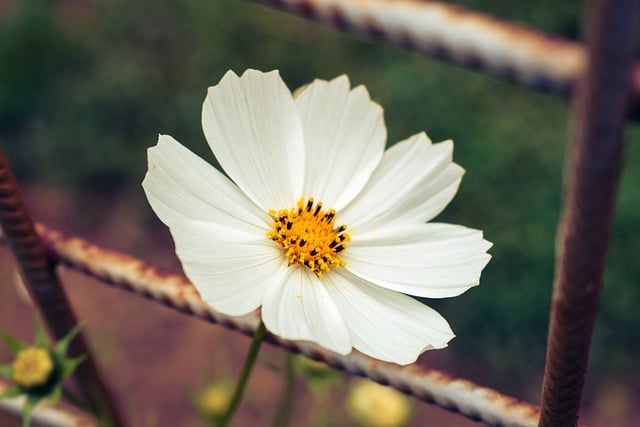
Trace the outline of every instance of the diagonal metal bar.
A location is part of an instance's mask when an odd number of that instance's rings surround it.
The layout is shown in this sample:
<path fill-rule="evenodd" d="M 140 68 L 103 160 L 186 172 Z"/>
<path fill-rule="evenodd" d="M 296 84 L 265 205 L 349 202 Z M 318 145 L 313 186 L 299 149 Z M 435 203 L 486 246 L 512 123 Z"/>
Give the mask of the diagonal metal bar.
<path fill-rule="evenodd" d="M 55 262 L 47 253 L 46 249 L 37 233 L 23 201 L 16 181 L 11 172 L 2 150 L 0 150 L 0 225 L 21 269 L 27 287 L 55 338 L 59 340 L 78 324 L 56 273 Z M 85 361 L 79 365 L 74 375 L 85 397 L 105 421 L 117 426 L 124 425 L 102 379 L 92 354 L 82 332 L 71 343 L 69 351 L 71 356 L 85 355 Z"/>
<path fill-rule="evenodd" d="M 584 72 L 586 61 L 586 48 L 582 44 L 548 34 L 521 24 L 506 21 L 487 14 L 471 11 L 455 5 L 434 1 L 410 0 L 254 0 L 258 2 L 334 27 L 341 30 L 379 39 L 453 62 L 460 65 L 477 69 L 541 90 L 567 95 L 575 81 Z M 635 65 L 632 83 L 634 102 L 637 111 L 632 112 L 635 118 L 640 117 L 640 65 Z"/>
<path fill-rule="evenodd" d="M 542 399 L 541 426 L 571 426 L 576 425 L 601 287 L 608 239 L 622 159 L 624 123 L 628 107 L 632 57 L 640 9 L 640 0 L 592 0 L 589 8 L 587 41 L 589 52 L 588 67 L 576 90 L 574 122 L 566 163 L 566 191 L 559 228 L 559 244 L 553 295 Z"/>
<path fill-rule="evenodd" d="M 34 410 L 32 416 L 33 425 L 44 427 L 97 427 L 95 421 L 89 417 L 67 410 L 59 405 L 53 406 L 49 405 L 48 402 L 41 402 Z M 0 398 L 0 409 L 19 417 L 21 416 L 25 400 L 22 398 L 4 399 Z M 0 379 L 0 394 L 9 388 L 9 384 Z"/>
<path fill-rule="evenodd" d="M 511 397 L 462 379 L 455 379 L 439 370 L 428 370 L 415 365 L 402 367 L 397 365 L 381 362 L 356 352 L 346 357 L 328 352 L 320 347 L 309 343 L 286 341 L 269 334 L 266 339 L 271 343 L 302 354 L 353 374 L 370 378 L 380 383 L 390 385 L 421 400 L 461 414 L 469 418 L 497 426 L 536 426 L 539 418 L 539 408 Z M 53 258 L 62 264 L 105 282 L 146 297 L 177 310 L 252 336 L 259 321 L 257 313 L 241 317 L 230 317 L 214 311 L 202 301 L 194 287 L 185 277 L 169 273 L 133 257 L 101 248 L 82 239 L 68 236 L 42 225 L 38 225 L 37 230 Z"/>
<path fill-rule="evenodd" d="M 434 1 L 406 0 L 256 0 L 261 3 L 299 15 L 342 30 L 387 41 L 391 43 L 445 59 L 464 66 L 468 66 L 511 79 L 523 84 L 545 90 L 564 93 L 584 68 L 586 55 L 585 49 L 581 44 L 547 34 L 529 27 L 499 19 L 487 14 L 470 11 L 458 6 Z"/>

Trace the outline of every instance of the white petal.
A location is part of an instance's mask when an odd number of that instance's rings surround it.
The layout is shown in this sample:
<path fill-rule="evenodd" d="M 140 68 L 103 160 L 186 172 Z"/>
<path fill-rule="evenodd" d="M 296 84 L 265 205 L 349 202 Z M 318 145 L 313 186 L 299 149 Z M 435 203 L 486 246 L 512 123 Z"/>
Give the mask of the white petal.
<path fill-rule="evenodd" d="M 447 224 L 429 223 L 390 227 L 370 232 L 364 235 L 353 236 L 353 240 L 342 254 L 349 271 L 366 280 L 389 289 L 416 296 L 435 298 L 450 297 L 461 294 L 471 287 L 479 284 L 480 273 L 491 257 L 486 252 L 492 244 L 482 238 L 482 232 L 461 226 Z"/>
<path fill-rule="evenodd" d="M 285 281 L 282 285 L 275 284 L 269 288 L 265 296 L 262 311 L 263 320 L 268 330 L 284 339 L 295 340 L 306 340 L 315 342 L 329 350 L 342 354 L 348 354 L 352 347 L 350 337 L 342 317 L 335 304 L 318 278 L 306 268 L 299 266 L 291 266 Z"/>
<path fill-rule="evenodd" d="M 282 251 L 264 235 L 258 235 L 202 221 L 183 221 L 172 225 L 170 229 L 176 245 L 176 253 L 181 261 L 185 274 L 193 283 L 205 302 L 220 312 L 234 316 L 246 314 L 256 309 L 262 304 L 265 292 L 271 285 L 281 283 L 284 279 L 287 263 Z"/>
<path fill-rule="evenodd" d="M 183 220 L 198 220 L 209 221 L 251 232 L 264 234 L 271 227 L 270 218 L 266 212 L 261 210 L 245 196 L 239 188 L 212 166 L 167 135 L 160 135 L 157 145 L 148 149 L 148 171 L 142 184 L 150 204 L 160 219 L 169 226 Z"/>
<path fill-rule="evenodd" d="M 385 226 L 396 224 L 423 223 L 430 220 L 440 213 L 452 199 L 457 191 L 464 171 L 460 166 L 452 162 L 453 143 L 449 141 L 433 144 L 425 134 L 421 133 L 396 144 L 385 152 L 380 164 L 365 187 L 352 202 L 340 213 L 339 222 L 347 224 L 352 231 L 363 232 Z"/>
<path fill-rule="evenodd" d="M 386 141 L 386 132 L 382 108 L 371 100 L 365 86 L 359 86 L 350 91 L 350 84 L 347 76 L 341 76 L 329 82 L 320 80 L 316 80 L 302 90 L 295 100 L 302 120 L 305 142 L 305 182 L 303 195 L 323 202 L 325 206 L 339 210 L 353 199 L 363 187 L 380 161 Z"/>
<path fill-rule="evenodd" d="M 221 166 L 239 187 L 259 206 L 266 211 L 273 209 L 282 209 L 294 206 L 301 194 L 304 170 L 304 151 L 302 125 L 291 94 L 276 71 L 265 73 L 254 70 L 248 70 L 240 77 L 231 71 L 227 72 L 218 85 L 210 87 L 203 105 L 202 124 L 206 138 Z"/>
<path fill-rule="evenodd" d="M 414 362 L 420 354 L 426 350 L 446 347 L 454 335 L 445 319 L 429 307 L 403 294 L 385 289 L 367 282 L 344 270 L 339 270 L 334 274 L 326 274 L 327 289 L 343 316 L 351 335 L 354 348 L 375 358 L 403 365 Z"/>

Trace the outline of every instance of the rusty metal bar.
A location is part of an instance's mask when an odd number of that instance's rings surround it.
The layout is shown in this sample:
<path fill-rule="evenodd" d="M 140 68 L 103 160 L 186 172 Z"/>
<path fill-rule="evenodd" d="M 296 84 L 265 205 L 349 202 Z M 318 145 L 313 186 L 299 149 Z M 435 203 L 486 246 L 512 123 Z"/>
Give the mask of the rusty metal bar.
<path fill-rule="evenodd" d="M 547 34 L 523 25 L 505 21 L 484 13 L 473 12 L 458 6 L 434 1 L 408 0 L 255 0 L 261 3 L 296 14 L 341 30 L 379 39 L 404 47 L 514 80 L 523 84 L 547 91 L 566 93 L 575 79 L 584 70 L 586 51 L 581 44 Z"/>
<path fill-rule="evenodd" d="M 586 61 L 586 48 L 582 44 L 545 33 L 524 25 L 506 21 L 484 13 L 476 12 L 454 5 L 435 1 L 411 0 L 254 0 L 261 3 L 331 26 L 340 30 L 384 40 L 393 44 L 447 60 L 457 64 L 487 72 L 540 90 L 567 95 L 575 81 L 584 72 Z M 640 65 L 635 65 L 632 81 L 635 110 L 632 117 L 640 118 Z"/>
<path fill-rule="evenodd" d="M 633 49 L 635 44 L 640 7 L 639 0 L 592 0 L 589 8 L 587 42 L 589 53 L 588 67 L 576 90 L 573 130 L 565 166 L 567 187 L 559 228 L 559 244 L 553 295 L 542 399 L 540 426 L 571 426 L 576 425 L 601 287 L 609 234 L 622 160 L 624 124 L 630 98 L 629 94 Z"/>
<path fill-rule="evenodd" d="M 49 256 L 46 249 L 37 233 L 21 196 L 18 185 L 9 168 L 8 163 L 1 149 L 0 152 L 0 222 L 5 238 L 12 250 L 21 269 L 27 287 L 55 338 L 59 340 L 78 324 L 56 273 L 55 260 Z M 80 332 L 71 343 L 69 351 L 70 356 L 85 355 L 86 359 L 77 369 L 74 375 L 85 397 L 92 406 L 105 420 L 116 426 L 124 425 L 102 379 L 84 335 Z"/>
<path fill-rule="evenodd" d="M 346 357 L 329 352 L 314 344 L 281 340 L 277 337 L 269 334 L 266 339 L 270 343 L 324 362 L 334 367 L 356 375 L 367 377 L 383 384 L 387 384 L 421 400 L 461 414 L 469 418 L 497 426 L 535 426 L 538 422 L 540 408 L 462 379 L 455 379 L 438 370 L 427 370 L 416 365 L 402 367 L 397 365 L 381 362 L 356 352 Z M 52 257 L 62 264 L 105 282 L 146 297 L 182 312 L 216 323 L 251 336 L 260 320 L 256 313 L 241 317 L 230 317 L 214 311 L 202 301 L 194 287 L 185 277 L 172 274 L 133 257 L 101 248 L 82 239 L 68 236 L 42 225 L 37 225 L 36 229 L 47 247 Z"/>
<path fill-rule="evenodd" d="M 33 410 L 32 417 L 32 424 L 44 427 L 98 427 L 94 420 L 89 417 L 68 410 L 58 405 L 53 407 L 46 401 L 41 403 Z M 0 409 L 19 417 L 21 416 L 25 400 L 21 398 L 3 399 L 0 398 Z M 10 385 L 0 378 L 0 393 L 8 389 Z"/>

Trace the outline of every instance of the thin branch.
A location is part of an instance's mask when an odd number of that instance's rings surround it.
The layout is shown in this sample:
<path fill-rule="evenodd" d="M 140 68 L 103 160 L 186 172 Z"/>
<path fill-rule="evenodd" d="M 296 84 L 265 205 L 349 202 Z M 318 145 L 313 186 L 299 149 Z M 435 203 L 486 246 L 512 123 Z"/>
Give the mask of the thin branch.
<path fill-rule="evenodd" d="M 566 162 L 566 192 L 559 228 L 558 261 L 556 267 L 542 400 L 541 426 L 576 426 L 601 287 L 607 247 L 622 159 L 624 126 L 629 100 L 632 59 L 640 8 L 640 0 L 593 0 L 589 9 L 587 42 L 589 47 L 589 65 L 577 89 L 573 131 Z"/>

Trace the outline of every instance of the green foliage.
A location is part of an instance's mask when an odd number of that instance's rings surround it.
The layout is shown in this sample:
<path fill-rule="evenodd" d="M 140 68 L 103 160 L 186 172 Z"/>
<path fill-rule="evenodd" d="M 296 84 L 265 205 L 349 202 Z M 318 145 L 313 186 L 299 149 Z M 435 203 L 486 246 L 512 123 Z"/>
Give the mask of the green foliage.
<path fill-rule="evenodd" d="M 392 47 L 342 34 L 250 2 L 234 0 L 136 1 L 95 2 L 85 14 L 54 9 L 50 2 L 33 0 L 19 2 L 0 30 L 0 142 L 20 177 L 69 187 L 92 202 L 109 190 L 137 194 L 140 204 L 131 208 L 148 212 L 139 184 L 146 169 L 146 148 L 156 143 L 157 133 L 168 133 L 214 164 L 200 128 L 200 110 L 207 86 L 215 84 L 228 68 L 240 72 L 249 67 L 266 70 L 278 68 L 291 89 L 315 79 L 348 74 L 354 84 L 365 84 L 374 99 L 384 106 L 390 144 L 425 129 L 434 141 L 455 139 L 455 158 L 467 171 L 458 196 L 439 220 L 481 228 L 493 243 L 493 259 L 483 275 L 481 286 L 455 299 L 427 302 L 443 312 L 459 337 L 450 345 L 464 370 L 492 379 L 489 384 L 514 393 L 537 381 L 543 365 L 554 257 L 554 237 L 560 208 L 563 158 L 567 136 L 568 111 L 563 101 Z M 634 334 L 640 327 L 634 304 L 640 297 L 636 279 L 640 273 L 640 243 L 633 237 L 640 233 L 638 169 L 626 168 L 622 184 L 592 362 L 595 373 L 627 373 L 640 352 L 640 344 Z M 581 2 L 526 2 L 465 0 L 458 3 L 572 38 L 580 36 Z M 630 146 L 628 163 L 633 166 L 640 158 L 640 149 Z M 630 140 L 637 139 L 639 129 L 632 129 Z"/>

